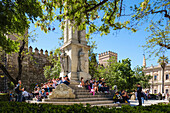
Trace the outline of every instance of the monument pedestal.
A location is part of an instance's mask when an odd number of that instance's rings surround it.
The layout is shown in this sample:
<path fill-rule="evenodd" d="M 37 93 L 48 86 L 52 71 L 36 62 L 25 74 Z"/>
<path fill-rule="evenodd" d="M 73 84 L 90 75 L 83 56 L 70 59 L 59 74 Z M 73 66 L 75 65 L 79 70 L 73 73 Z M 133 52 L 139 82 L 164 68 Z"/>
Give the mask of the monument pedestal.
<path fill-rule="evenodd" d="M 77 72 L 79 80 L 81 80 L 81 78 L 82 76 L 84 80 L 90 80 L 91 79 L 91 75 L 85 72 Z"/>
<path fill-rule="evenodd" d="M 74 90 L 65 84 L 59 84 L 52 92 L 51 96 L 50 94 L 49 97 L 51 99 L 57 99 L 55 98 L 60 99 L 66 99 L 73 98 L 71 99 L 76 98 L 75 93 L 74 95 Z"/>

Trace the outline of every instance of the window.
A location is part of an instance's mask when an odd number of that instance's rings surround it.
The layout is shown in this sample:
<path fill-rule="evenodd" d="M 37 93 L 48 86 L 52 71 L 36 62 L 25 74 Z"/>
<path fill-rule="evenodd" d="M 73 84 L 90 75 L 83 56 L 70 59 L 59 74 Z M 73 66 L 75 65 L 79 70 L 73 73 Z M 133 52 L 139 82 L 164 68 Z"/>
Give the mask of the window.
<path fill-rule="evenodd" d="M 168 93 L 168 89 L 166 89 L 166 95 Z"/>
<path fill-rule="evenodd" d="M 166 80 L 170 79 L 169 78 L 169 74 L 166 74 Z"/>
<path fill-rule="evenodd" d="M 154 80 L 157 80 L 157 75 L 155 75 L 154 78 Z"/>
<path fill-rule="evenodd" d="M 157 90 L 154 90 L 154 94 L 157 94 Z"/>

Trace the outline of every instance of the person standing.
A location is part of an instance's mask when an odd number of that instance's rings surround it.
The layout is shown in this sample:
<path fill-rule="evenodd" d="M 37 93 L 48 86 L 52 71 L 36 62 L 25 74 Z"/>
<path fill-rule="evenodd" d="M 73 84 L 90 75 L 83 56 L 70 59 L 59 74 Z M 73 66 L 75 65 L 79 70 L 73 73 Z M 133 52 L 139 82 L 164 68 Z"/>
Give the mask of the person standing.
<path fill-rule="evenodd" d="M 140 84 L 138 82 L 137 87 L 137 97 L 139 102 L 139 106 L 142 106 L 141 96 L 142 88 Z"/>
<path fill-rule="evenodd" d="M 17 100 L 18 102 L 22 102 L 22 93 L 21 80 L 19 80 L 18 83 L 17 87 L 18 91 L 18 95 Z"/>
<path fill-rule="evenodd" d="M 167 95 L 167 100 L 169 100 L 169 93 L 165 94 Z"/>
<path fill-rule="evenodd" d="M 148 91 L 145 91 L 145 98 L 147 102 L 148 99 Z"/>
<path fill-rule="evenodd" d="M 165 93 L 162 93 L 162 100 L 165 100 Z"/>

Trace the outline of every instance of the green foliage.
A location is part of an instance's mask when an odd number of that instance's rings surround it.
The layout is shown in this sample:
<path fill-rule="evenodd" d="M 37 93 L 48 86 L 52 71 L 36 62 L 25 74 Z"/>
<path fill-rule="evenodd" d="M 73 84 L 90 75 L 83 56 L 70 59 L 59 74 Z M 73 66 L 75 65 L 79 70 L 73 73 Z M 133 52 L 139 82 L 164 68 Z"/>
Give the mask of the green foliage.
<path fill-rule="evenodd" d="M 135 80 L 136 83 L 140 83 L 143 88 L 150 88 L 149 80 L 153 77 L 150 75 L 145 75 L 143 71 L 143 67 L 136 66 L 134 69 L 134 74 L 136 79 Z"/>
<path fill-rule="evenodd" d="M 101 1 L 97 0 L 78 0 L 80 1 L 74 0 L 62 0 L 64 1 L 58 0 L 43 0 L 43 2 L 42 3 L 44 12 L 49 12 L 44 15 L 41 19 L 37 21 L 36 26 L 40 26 L 43 31 L 47 32 L 49 27 L 51 27 L 51 25 L 52 21 L 59 20 L 61 23 L 61 28 L 64 29 L 64 24 L 66 19 L 72 20 L 71 21 L 72 23 L 71 24 L 80 30 L 86 30 L 84 29 L 88 28 L 88 33 L 86 38 L 88 38 L 88 35 L 93 33 L 97 31 L 101 31 L 101 35 L 110 33 L 110 28 L 112 28 L 114 30 L 125 28 L 125 29 L 129 29 L 135 32 L 137 31 L 135 29 L 128 26 L 130 22 L 129 20 L 121 21 L 117 20 L 121 15 L 122 5 L 121 0 L 117 0 L 111 1 L 105 0 Z M 95 21 L 100 21 L 101 23 L 101 25 L 100 26 L 96 25 Z M 56 12 L 57 10 L 57 14 Z"/>
<path fill-rule="evenodd" d="M 112 0 L 114 1 L 106 0 L 51 0 L 42 0 L 42 5 L 44 12 L 43 17 L 37 21 L 36 25 L 46 32 L 48 32 L 48 30 L 52 30 L 52 22 L 56 20 L 60 21 L 61 29 L 64 29 L 65 21 L 67 19 L 71 20 L 71 23 L 69 23 L 79 30 L 84 30 L 88 31 L 86 38 L 88 39 L 92 33 L 99 32 L 101 36 L 109 34 L 111 30 L 118 30 L 125 29 L 129 30 L 133 32 L 137 32 L 139 27 L 145 23 L 147 23 L 144 27 L 152 34 L 146 38 L 146 45 L 142 46 L 148 51 L 150 55 L 154 54 L 157 56 L 162 52 L 163 52 L 170 48 L 170 43 L 169 38 L 170 24 L 169 4 L 170 4 L 168 0 L 137 0 L 132 4 L 128 4 L 130 0 Z"/>
<path fill-rule="evenodd" d="M 146 44 L 144 45 L 143 46 L 147 52 L 148 52 L 150 57 L 154 54 L 155 56 L 159 56 L 163 53 L 168 49 L 170 49 L 170 40 L 169 36 L 170 32 L 170 12 L 169 14 L 170 6 L 169 8 L 170 3 L 169 0 L 143 0 L 138 6 L 137 4 L 131 9 L 133 10 L 135 14 L 132 16 L 131 21 L 137 25 L 140 26 L 145 23 L 145 24 L 148 23 L 145 30 L 148 32 L 150 32 L 150 35 L 146 37 Z"/>
<path fill-rule="evenodd" d="M 34 20 L 35 20 L 39 17 L 41 18 L 43 14 L 41 6 L 39 1 L 37 0 L 1 0 L 0 3 L 0 40 L 0 47 L 8 53 L 12 52 L 16 52 L 19 49 L 18 46 L 19 43 L 16 41 L 12 41 L 6 37 L 7 34 L 11 34 L 15 33 L 23 35 L 25 32 L 29 27 L 29 25 L 30 21 L 34 22 Z"/>
<path fill-rule="evenodd" d="M 2 48 L 6 53 L 10 53 L 11 51 L 15 52 L 19 52 L 18 51 L 19 46 L 18 48 L 19 43 L 12 40 L 11 39 L 7 39 L 6 37 L 1 34 L 0 35 L 0 41 L 1 39 L 0 44 L 0 48 Z"/>
<path fill-rule="evenodd" d="M 98 66 L 97 59 L 96 58 L 97 54 L 93 53 L 91 55 L 90 53 L 89 60 L 89 74 L 93 77 L 94 77 L 98 76 L 98 72 L 97 68 Z"/>
<path fill-rule="evenodd" d="M 169 62 L 168 57 L 165 57 L 164 55 L 162 56 L 158 59 L 158 63 L 163 67 L 165 67 L 166 64 L 168 64 L 168 60 Z"/>
<path fill-rule="evenodd" d="M 95 107 L 90 107 L 89 103 L 87 106 L 89 107 L 85 107 L 81 104 L 76 104 L 68 106 L 69 105 L 60 105 L 42 104 L 33 104 L 17 102 L 0 102 L 0 112 L 20 113 L 28 113 L 26 112 L 33 113 L 49 113 L 47 112 L 54 113 L 90 113 L 100 113 L 98 112 L 105 113 L 126 113 L 124 112 L 131 113 L 166 113 L 170 112 L 170 104 L 162 104 L 147 106 L 136 106 L 132 107 L 127 105 L 120 108 L 112 107 L 114 108 L 107 108 L 103 106 L 101 107 L 93 106 Z"/>
<path fill-rule="evenodd" d="M 108 65 L 107 67 L 99 66 L 98 69 L 99 76 L 105 78 L 107 84 L 111 86 L 117 85 L 118 89 L 119 90 L 123 90 L 121 89 L 128 90 L 129 92 L 135 89 L 137 83 L 141 83 L 141 84 L 143 88 L 148 88 L 150 86 L 149 81 L 152 77 L 149 75 L 144 75 L 143 71 L 142 73 L 143 68 L 138 66 L 133 70 L 131 68 L 131 60 L 128 58 L 118 62 L 115 61 L 114 57 L 113 57 L 109 60 L 108 61 Z"/>
<path fill-rule="evenodd" d="M 0 102 L 4 101 L 8 101 L 9 100 L 9 96 L 8 93 L 0 93 Z"/>
<path fill-rule="evenodd" d="M 60 49 L 59 48 L 55 50 L 54 55 L 55 56 L 49 56 L 49 60 L 52 65 L 53 66 L 45 66 L 44 69 L 44 74 L 46 79 L 50 79 L 54 78 L 59 77 L 59 75 L 61 71 L 60 56 Z"/>
<path fill-rule="evenodd" d="M 133 72 L 131 68 L 131 61 L 130 59 L 126 59 L 122 60 L 123 61 L 116 62 L 114 57 L 112 57 L 108 62 L 108 66 L 103 70 L 101 70 L 105 72 L 103 73 L 102 71 L 100 74 L 104 73 L 103 74 L 102 77 L 104 77 L 106 81 L 106 83 L 107 83 L 112 86 L 117 85 L 118 89 L 121 90 L 123 89 L 126 90 L 130 91 L 133 87 L 135 83 L 134 84 L 134 80 L 135 76 L 134 78 Z M 102 69 L 101 67 L 100 70 Z"/>
<path fill-rule="evenodd" d="M 90 49 L 88 53 L 89 59 L 89 74 L 93 77 L 99 76 L 98 75 L 98 69 L 97 71 L 98 63 L 96 57 L 97 57 L 97 53 L 94 53 L 94 49 L 97 49 L 97 46 L 95 41 L 92 41 L 88 40 L 88 44 L 90 47 Z"/>

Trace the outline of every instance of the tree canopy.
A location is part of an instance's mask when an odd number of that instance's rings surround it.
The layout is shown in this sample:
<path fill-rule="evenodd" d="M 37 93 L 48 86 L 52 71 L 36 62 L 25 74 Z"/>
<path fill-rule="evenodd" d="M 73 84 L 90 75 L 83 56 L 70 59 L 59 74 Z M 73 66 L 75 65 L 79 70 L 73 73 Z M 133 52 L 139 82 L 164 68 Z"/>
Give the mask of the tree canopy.
<path fill-rule="evenodd" d="M 35 25 L 41 27 L 41 30 L 47 32 L 50 30 L 55 30 L 55 27 L 51 23 L 58 19 L 61 23 L 61 28 L 64 29 L 64 24 L 66 19 L 71 20 L 71 24 L 80 30 L 86 29 L 88 32 L 85 38 L 89 38 L 90 34 L 99 31 L 103 35 L 107 35 L 112 30 L 117 30 L 124 29 L 131 30 L 134 32 L 138 31 L 138 27 L 145 23 L 149 23 L 145 27 L 148 32 L 150 32 L 150 36 L 146 37 L 146 45 L 143 46 L 152 54 L 155 54 L 156 56 L 170 48 L 170 41 L 169 37 L 170 29 L 170 4 L 169 0 L 136 0 L 133 4 L 129 4 L 130 0 L 69 0 L 40 0 L 42 1 L 34 0 L 1 0 L 0 3 L 0 37 L 1 40 L 0 45 L 4 50 L 8 52 L 18 50 L 17 42 L 6 38 L 4 34 L 13 33 L 24 33 L 29 26 L 29 21 L 33 22 L 37 20 Z"/>
<path fill-rule="evenodd" d="M 118 90 L 128 90 L 129 92 L 134 90 L 136 88 L 136 84 L 139 83 L 141 83 L 142 87 L 145 88 L 149 88 L 150 86 L 149 81 L 151 78 L 151 76 L 149 75 L 144 75 L 143 70 L 143 68 L 138 66 L 133 70 L 132 71 L 131 64 L 131 60 L 128 58 L 118 62 L 115 61 L 114 57 L 112 57 L 109 61 L 108 59 L 108 63 L 107 67 L 99 66 L 98 67 L 98 72 L 94 74 L 96 75 L 94 77 L 98 78 L 99 77 L 103 77 L 108 85 L 113 87 L 115 85 L 117 86 Z"/>
<path fill-rule="evenodd" d="M 169 37 L 170 29 L 170 16 L 169 7 L 170 3 L 169 0 L 136 0 L 133 4 L 129 4 L 130 0 L 74 0 L 42 0 L 44 12 L 48 12 L 41 19 L 37 21 L 36 26 L 41 26 L 41 29 L 46 32 L 51 29 L 51 25 L 52 21 L 57 20 L 61 21 L 61 27 L 63 30 L 65 21 L 67 19 L 71 20 L 71 24 L 80 30 L 86 29 L 88 32 L 85 38 L 89 38 L 90 34 L 99 31 L 103 35 L 107 35 L 112 30 L 117 30 L 124 29 L 131 30 L 134 32 L 138 31 L 138 27 L 142 27 L 140 26 L 147 22 L 146 30 L 152 34 L 146 38 L 146 45 L 144 45 L 148 51 L 152 54 L 159 56 L 160 53 L 165 51 L 170 48 L 170 41 Z"/>
<path fill-rule="evenodd" d="M 61 70 L 60 56 L 61 52 L 60 53 L 60 48 L 58 48 L 54 51 L 54 55 L 57 57 L 51 56 L 48 57 L 48 58 L 50 62 L 51 65 L 47 66 L 44 67 L 44 74 L 46 79 L 50 79 L 59 77 Z"/>
<path fill-rule="evenodd" d="M 21 34 L 23 35 L 29 27 L 30 21 L 32 22 L 36 21 L 39 16 L 41 18 L 43 14 L 43 11 L 40 2 L 37 0 L 1 0 L 0 3 L 0 47 L 8 53 L 16 51 L 19 51 L 19 46 L 18 48 L 19 43 L 18 42 L 7 38 L 6 35 L 15 33 L 17 34 Z"/>

